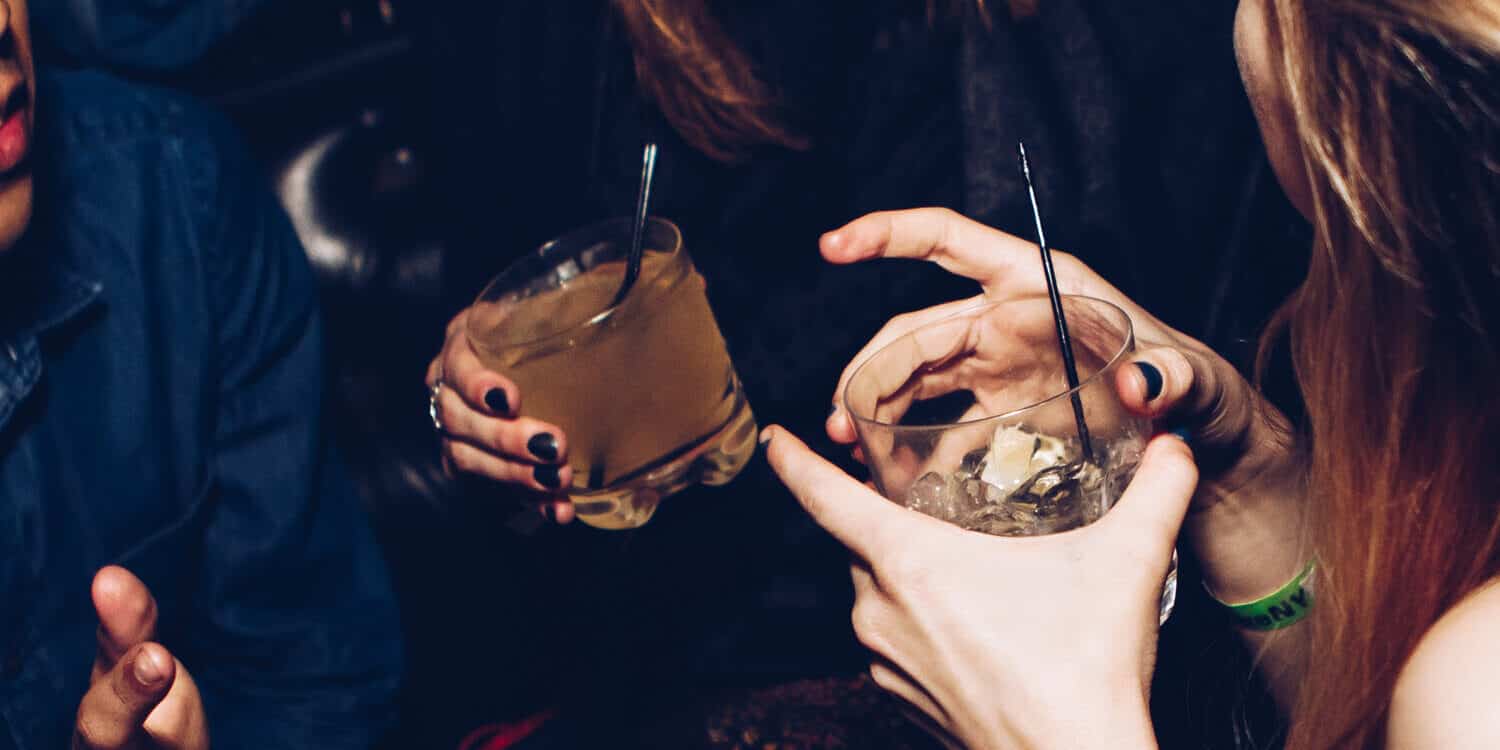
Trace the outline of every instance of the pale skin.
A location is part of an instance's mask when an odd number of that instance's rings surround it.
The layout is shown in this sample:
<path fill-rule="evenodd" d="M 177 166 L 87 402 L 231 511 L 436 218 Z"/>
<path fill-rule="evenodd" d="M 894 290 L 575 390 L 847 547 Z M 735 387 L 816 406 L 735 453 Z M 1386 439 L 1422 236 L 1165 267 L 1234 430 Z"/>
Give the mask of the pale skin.
<path fill-rule="evenodd" d="M 1191 428 L 1196 457 L 1172 437 L 1157 437 L 1121 503 L 1098 524 L 1054 537 L 999 540 L 961 531 L 891 504 L 833 467 L 784 430 L 771 426 L 763 436 L 772 465 L 813 517 L 852 550 L 856 633 L 875 655 L 871 670 L 876 681 L 920 710 L 946 738 L 969 747 L 1155 747 L 1145 698 L 1155 651 L 1154 605 L 1168 554 L 1180 532 L 1204 564 L 1205 582 L 1222 600 L 1247 602 L 1273 592 L 1300 570 L 1309 555 L 1302 541 L 1302 468 L 1282 418 L 1225 361 L 1134 305 L 1076 260 L 1062 253 L 1056 258 L 1062 291 L 1102 297 L 1128 310 L 1144 348 L 1137 356 L 1163 373 L 1162 393 L 1148 401 L 1140 371 L 1124 367 L 1115 384 L 1126 406 L 1166 424 Z M 1469 596 L 1431 627 L 1398 676 L 1385 739 L 1391 748 L 1486 748 L 1500 746 L 1500 646 L 1492 636 L 1500 622 L 1500 586 L 1492 584 Z M 986 298 L 1038 293 L 1043 287 L 1032 245 L 940 209 L 871 214 L 823 237 L 820 250 L 831 263 L 850 263 L 878 257 L 923 258 L 982 283 Z M 1259 0 L 1246 0 L 1237 18 L 1235 47 L 1276 173 L 1295 204 L 1306 211 L 1309 193 L 1273 63 L 1273 45 Z M 1290 703 L 1299 675 L 1316 659 L 1305 654 L 1307 630 L 1293 627 L 1272 638 L 1245 632 L 1283 705 Z M 846 370 L 844 380 L 867 354 L 905 332 L 973 301 L 967 300 L 896 318 L 881 331 Z M 826 426 L 833 439 L 852 445 L 855 436 L 848 415 L 837 409 Z M 1108 623 L 1110 638 L 1097 637 L 1099 623 Z M 995 570 L 1023 571 L 1018 575 L 995 576 Z"/>
<path fill-rule="evenodd" d="M 205 750 L 209 745 L 207 721 L 198 688 L 187 668 L 162 644 L 155 642 L 158 607 L 148 588 L 126 569 L 112 566 L 98 570 L 90 591 L 99 622 L 98 647 L 88 689 L 78 705 L 72 747 L 81 750 Z M 19 122 L 19 130 L 0 127 L 0 189 L 0 254 L 11 249 L 25 232 L 33 213 L 33 180 L 28 151 L 34 128 L 34 91 L 35 73 L 26 0 L 0 0 L 0 89 L 3 123 Z"/>

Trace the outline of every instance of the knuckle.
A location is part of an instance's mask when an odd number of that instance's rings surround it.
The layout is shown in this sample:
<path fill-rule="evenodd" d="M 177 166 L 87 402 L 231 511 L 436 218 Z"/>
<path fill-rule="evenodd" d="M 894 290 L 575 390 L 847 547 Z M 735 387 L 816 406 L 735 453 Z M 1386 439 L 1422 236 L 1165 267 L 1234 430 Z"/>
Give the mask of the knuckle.
<path fill-rule="evenodd" d="M 958 235 L 960 223 L 964 218 L 954 210 L 946 208 L 939 208 L 934 215 L 934 219 L 938 222 L 938 235 L 934 238 L 936 247 L 950 253 L 958 246 Z"/>
<path fill-rule="evenodd" d="M 444 440 L 444 454 L 450 464 L 457 470 L 468 473 L 472 471 L 472 456 L 463 444 L 453 440 Z"/>
<path fill-rule="evenodd" d="M 918 315 L 914 312 L 908 312 L 899 314 L 891 318 L 887 324 L 880 331 L 881 334 L 894 333 L 902 331 L 912 326 Z"/>
<path fill-rule="evenodd" d="M 499 451 L 514 453 L 523 445 L 517 436 L 518 430 L 514 429 L 514 425 L 496 420 L 483 425 L 480 430 L 479 438 L 487 445 Z"/>
<path fill-rule="evenodd" d="M 877 631 L 877 619 L 874 615 L 869 604 L 863 599 L 858 599 L 855 604 L 850 615 L 852 627 L 857 637 L 863 644 L 867 635 Z"/>
<path fill-rule="evenodd" d="M 952 225 L 964 219 L 963 215 L 949 207 L 932 207 L 919 210 L 925 213 L 933 220 L 940 223 L 944 229 L 944 239 L 948 238 L 951 233 L 951 229 Z"/>
<path fill-rule="evenodd" d="M 1185 390 L 1197 383 L 1199 379 L 1191 362 L 1184 353 L 1173 347 L 1167 346 L 1157 350 L 1157 361 L 1178 387 Z"/>
<path fill-rule="evenodd" d="M 73 746 L 90 750 L 101 750 L 107 746 L 108 739 L 105 728 L 101 724 L 101 719 L 83 707 L 78 714 L 75 725 Z"/>
<path fill-rule="evenodd" d="M 888 639 L 878 624 L 878 619 L 868 612 L 868 609 L 862 614 L 857 606 L 855 612 L 850 615 L 857 642 L 865 648 L 874 653 L 884 656 L 888 656 L 890 652 Z"/>
<path fill-rule="evenodd" d="M 438 371 L 441 375 L 442 379 L 451 383 L 462 374 L 458 359 L 458 352 L 451 342 L 439 354 Z"/>
<path fill-rule="evenodd" d="M 484 463 L 478 450 L 470 446 L 461 446 L 456 453 L 455 463 L 462 471 L 472 474 L 482 474 L 484 469 Z"/>
<path fill-rule="evenodd" d="M 446 327 L 446 336 L 450 338 L 461 332 L 469 314 L 469 309 L 466 308 L 451 318 Z"/>
<path fill-rule="evenodd" d="M 930 580 L 930 569 L 918 556 L 907 552 L 903 546 L 897 545 L 884 558 L 877 567 L 879 577 L 896 590 L 910 594 L 920 592 Z"/>

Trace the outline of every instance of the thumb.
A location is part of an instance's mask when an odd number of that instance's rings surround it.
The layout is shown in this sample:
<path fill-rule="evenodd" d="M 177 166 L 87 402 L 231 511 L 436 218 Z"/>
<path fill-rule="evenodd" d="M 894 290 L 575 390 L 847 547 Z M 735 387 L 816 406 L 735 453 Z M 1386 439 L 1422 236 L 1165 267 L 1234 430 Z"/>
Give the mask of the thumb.
<path fill-rule="evenodd" d="M 166 695 L 172 686 L 176 671 L 175 661 L 165 648 L 156 643 L 142 643 L 128 650 L 104 679 L 95 681 L 80 703 L 76 720 L 73 747 L 77 750 L 114 750 L 135 747 L 144 734 L 143 725 L 147 717 Z"/>
<path fill-rule="evenodd" d="M 892 517 L 906 512 L 859 482 L 808 448 L 802 441 L 785 429 L 773 425 L 763 431 L 762 438 L 770 465 L 781 480 L 815 521 L 859 557 L 869 559 L 871 552 L 880 546 L 881 530 L 889 524 Z"/>
<path fill-rule="evenodd" d="M 118 566 L 105 566 L 96 575 L 90 592 L 99 620 L 99 650 L 95 665 L 102 671 L 108 671 L 127 649 L 154 638 L 157 621 L 157 605 L 147 586 L 130 571 Z"/>
<path fill-rule="evenodd" d="M 1132 360 L 1133 367 L 1118 368 L 1115 388 L 1128 409 L 1169 427 L 1186 429 L 1192 434 L 1195 447 L 1233 448 L 1245 439 L 1256 413 L 1257 401 L 1253 390 L 1226 361 L 1191 349 L 1162 346 L 1140 351 Z"/>
<path fill-rule="evenodd" d="M 1149 443 L 1134 477 L 1116 505 L 1095 526 L 1110 524 L 1126 528 L 1130 537 L 1141 539 L 1152 546 L 1169 547 L 1177 537 L 1196 487 L 1198 472 L 1191 449 L 1180 437 L 1163 433 Z"/>

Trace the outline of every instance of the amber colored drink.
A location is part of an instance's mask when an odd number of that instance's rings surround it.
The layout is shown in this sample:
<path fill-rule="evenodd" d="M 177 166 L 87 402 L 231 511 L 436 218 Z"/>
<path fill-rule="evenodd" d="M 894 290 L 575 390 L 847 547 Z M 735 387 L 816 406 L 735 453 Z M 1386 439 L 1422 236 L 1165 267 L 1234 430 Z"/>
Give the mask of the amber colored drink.
<path fill-rule="evenodd" d="M 661 499 L 694 483 L 717 485 L 729 482 L 748 462 L 755 449 L 756 426 L 707 301 L 704 282 L 681 247 L 676 229 L 666 222 L 653 219 L 647 241 L 660 249 L 647 251 L 638 283 L 619 307 L 610 307 L 624 277 L 624 247 L 630 230 L 613 221 L 557 240 L 502 276 L 482 296 L 470 316 L 469 333 L 482 362 L 513 380 L 521 389 L 521 413 L 559 425 L 567 435 L 573 482 L 568 491 L 581 521 L 603 529 L 635 528 L 649 521 Z"/>

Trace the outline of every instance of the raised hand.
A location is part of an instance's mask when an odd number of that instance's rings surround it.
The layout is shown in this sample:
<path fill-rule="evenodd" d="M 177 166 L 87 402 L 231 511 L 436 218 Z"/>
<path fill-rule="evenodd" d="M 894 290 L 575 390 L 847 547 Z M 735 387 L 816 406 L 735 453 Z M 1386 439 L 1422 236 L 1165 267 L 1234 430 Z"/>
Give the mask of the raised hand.
<path fill-rule="evenodd" d="M 1126 407 L 1157 422 L 1163 429 L 1180 429 L 1189 435 L 1204 479 L 1196 502 L 1200 509 L 1260 481 L 1283 482 L 1300 475 L 1300 461 L 1293 450 L 1290 425 L 1230 364 L 1200 342 L 1168 326 L 1117 290 L 1075 257 L 1055 250 L 1053 255 L 1060 292 L 1101 298 L 1123 309 L 1131 319 L 1140 349 L 1133 360 L 1147 366 L 1120 368 L 1116 385 Z M 921 259 L 934 262 L 951 272 L 979 282 L 984 290 L 979 296 L 897 316 L 886 324 L 847 365 L 833 394 L 835 408 L 825 426 L 834 441 L 851 445 L 857 440 L 852 420 L 844 408 L 844 391 L 851 375 L 870 355 L 914 329 L 986 300 L 1047 293 L 1036 244 L 994 229 L 946 209 L 924 208 L 869 214 L 821 237 L 820 250 L 829 262 L 844 264 L 879 258 Z"/>
<path fill-rule="evenodd" d="M 205 750 L 209 747 L 208 725 L 199 690 L 185 667 L 163 646 L 154 642 L 158 614 L 156 602 L 145 585 L 129 571 L 114 565 L 101 569 L 94 579 L 91 594 L 99 618 L 98 647 L 88 690 L 79 706 L 72 745 L 77 750 Z"/>

